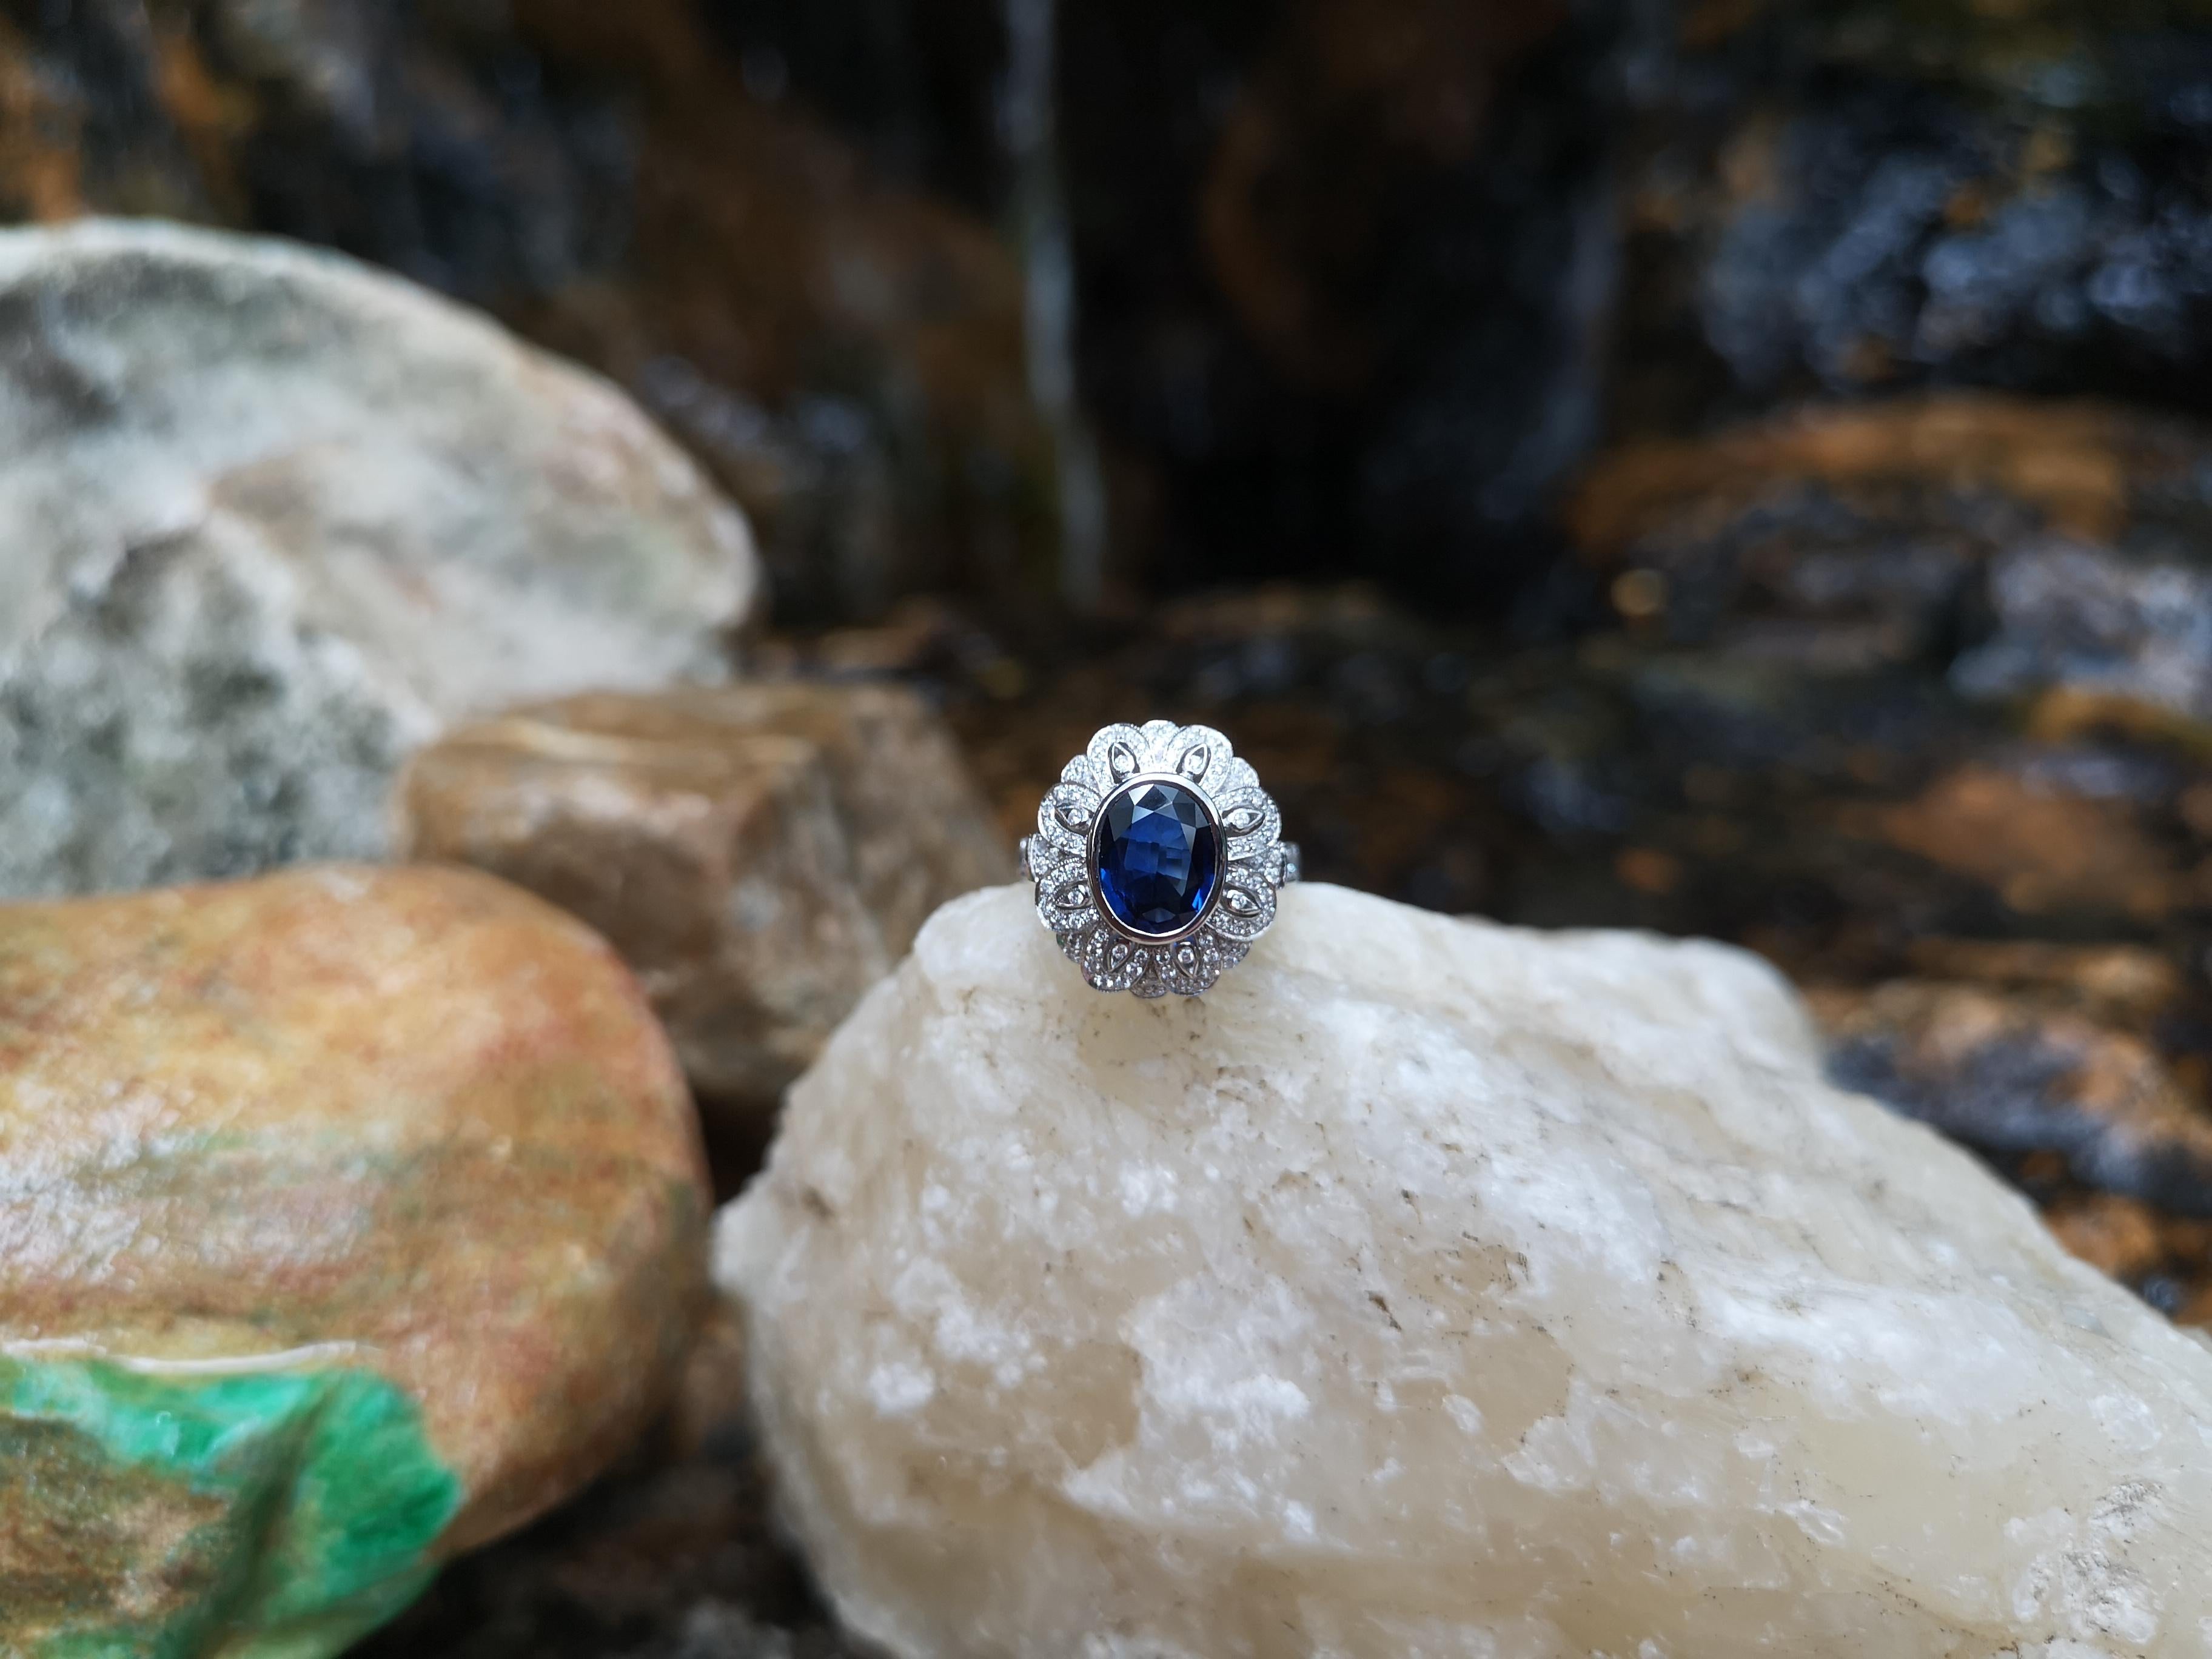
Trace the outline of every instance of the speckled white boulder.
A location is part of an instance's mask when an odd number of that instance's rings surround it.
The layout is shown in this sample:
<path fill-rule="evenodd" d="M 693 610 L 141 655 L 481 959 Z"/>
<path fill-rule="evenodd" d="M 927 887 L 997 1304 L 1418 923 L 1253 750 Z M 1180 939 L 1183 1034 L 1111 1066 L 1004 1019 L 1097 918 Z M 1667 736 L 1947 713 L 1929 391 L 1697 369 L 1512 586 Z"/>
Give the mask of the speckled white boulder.
<path fill-rule="evenodd" d="M 945 907 L 798 1086 L 769 1170 L 722 1218 L 717 1274 L 748 1316 L 751 1394 L 793 1522 L 844 1617 L 899 1656 L 1114 1659 L 1328 1656 L 1334 1659 L 1729 1659 L 1751 1654 L 1904 1659 L 2212 1655 L 2212 1354 L 2057 1249 L 2026 1205 L 1929 1132 L 1826 1085 L 1801 1008 L 1770 969 L 1733 950 L 1613 933 L 1541 935 L 1447 920 L 1329 887 L 1288 892 L 1275 930 L 1203 1003 L 1097 995 L 1059 957 L 1022 889 L 993 890 Z"/>
<path fill-rule="evenodd" d="M 453 721 L 517 701 L 598 688 L 643 689 L 726 674 L 726 633 L 747 617 L 759 575 L 745 523 L 690 461 L 612 386 L 516 340 L 485 317 L 349 259 L 283 243 L 143 221 L 0 230 L 0 896 L 98 890 L 234 875 L 308 857 L 380 857 L 388 848 L 384 800 L 398 763 Z"/>

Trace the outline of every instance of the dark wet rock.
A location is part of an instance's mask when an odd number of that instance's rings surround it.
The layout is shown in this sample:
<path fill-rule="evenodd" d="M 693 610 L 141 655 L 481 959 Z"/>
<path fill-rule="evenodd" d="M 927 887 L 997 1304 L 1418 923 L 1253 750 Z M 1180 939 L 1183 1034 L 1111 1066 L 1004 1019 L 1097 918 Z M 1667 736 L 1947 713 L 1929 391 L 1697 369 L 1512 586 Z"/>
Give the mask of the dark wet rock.
<path fill-rule="evenodd" d="M 2200 550 L 2212 529 L 2212 437 L 2197 425 L 2089 403 L 2043 404 L 1985 394 L 1957 394 L 1863 405 L 1819 404 L 1699 439 L 1628 444 L 1595 465 L 1571 503 L 1568 520 L 1579 549 L 1608 586 L 1613 610 L 1647 635 L 1778 672 L 1793 684 L 1823 677 L 1911 680 L 1931 692 L 1938 672 L 1963 699 L 2018 705 L 2030 735 L 2057 744 L 2114 730 L 2203 750 L 2212 669 L 2212 574 Z"/>
<path fill-rule="evenodd" d="M 1063 6 L 1066 59 L 1062 120 L 1082 298 L 1080 358 L 1086 390 L 1116 467 L 1116 527 L 1153 583 L 1186 591 L 1212 583 L 1343 570 L 1464 597 L 1510 588 L 1553 487 L 1597 434 L 1604 389 L 1601 350 L 1617 270 L 1608 172 L 1619 101 L 1616 55 L 1630 30 L 1629 7 L 1542 3 L 1492 8 L 1340 0 L 1273 9 L 1140 3 Z"/>
<path fill-rule="evenodd" d="M 2018 15 L 1960 4 L 1856 0 L 1835 6 L 1702 6 L 1688 12 L 1673 73 L 1651 93 L 1634 153 L 1622 417 L 1632 429 L 1678 425 L 1816 391 L 1850 394 L 1930 384 L 2131 395 L 2200 410 L 2212 331 L 2212 25 L 2188 8 L 2100 9 L 2063 2 Z"/>
<path fill-rule="evenodd" d="M 2152 1045 L 2138 1036 L 2024 999 L 1956 984 L 1896 980 L 1864 993 L 1822 992 L 1814 1000 L 1832 1042 L 1831 1073 L 1838 1083 L 1878 1097 L 1969 1146 L 2012 1160 L 2039 1153 L 2055 1153 L 2080 1182 L 2192 1217 L 2212 1216 L 2212 1113 L 2179 1081 Z"/>
<path fill-rule="evenodd" d="M 1802 767 L 1846 749 L 1953 824 L 1932 830 L 1903 801 L 1884 816 L 1848 806 L 1832 822 L 1927 856 L 2002 890 L 2008 905 L 2047 906 L 2054 884 L 2110 908 L 2202 904 L 2207 893 L 2180 807 L 2212 737 L 2204 713 L 2212 671 L 2212 577 L 2200 550 L 2212 530 L 2212 439 L 2197 425 L 2089 404 L 2046 404 L 1977 393 L 1809 408 L 1698 439 L 1627 445 L 1595 465 L 1571 503 L 1568 522 L 1632 641 L 1607 647 L 1652 716 L 1704 733 L 1716 752 Z"/>
<path fill-rule="evenodd" d="M 1984 121 L 1960 106 L 1903 97 L 1855 100 L 1785 118 L 1773 143 L 1770 193 L 1744 204 L 1727 221 L 1710 253 L 1698 300 L 1705 336 L 1747 392 L 1773 394 L 1808 376 L 1829 390 L 1850 390 L 1927 377 L 2042 389 L 2118 388 L 2121 368 L 2174 380 L 2204 351 L 2212 311 L 2212 204 L 2177 179 L 2154 182 L 2124 150 L 2039 167 L 2035 134 Z"/>
<path fill-rule="evenodd" d="M 1995 561 L 1987 579 L 1994 634 L 1957 661 L 1953 674 L 1961 690 L 1973 696 L 2021 696 L 2060 689 L 2081 702 L 2171 720 L 2197 730 L 2203 744 L 2212 747 L 2212 561 L 2123 561 L 2098 548 L 2061 540 L 2040 540 L 2008 550 Z"/>

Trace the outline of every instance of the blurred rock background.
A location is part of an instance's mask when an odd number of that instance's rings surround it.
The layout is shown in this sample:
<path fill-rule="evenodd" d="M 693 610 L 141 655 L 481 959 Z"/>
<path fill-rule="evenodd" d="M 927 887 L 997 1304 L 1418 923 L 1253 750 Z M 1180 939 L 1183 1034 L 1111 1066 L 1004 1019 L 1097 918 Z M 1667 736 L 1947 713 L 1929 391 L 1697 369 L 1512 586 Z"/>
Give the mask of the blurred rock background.
<path fill-rule="evenodd" d="M 1764 951 L 1812 992 L 1843 1078 L 1941 1126 L 2024 1188 L 2074 1249 L 2180 1320 L 2212 1325 L 2212 6 L 2203 0 L 0 0 L 0 216 L 23 224 L 126 213 L 274 233 L 337 248 L 477 307 L 624 387 L 749 513 L 770 590 L 733 657 L 746 678 L 902 682 L 958 736 L 968 847 L 1020 834 L 1043 784 L 1103 720 L 1169 713 L 1229 729 L 1282 800 L 1314 874 L 1451 912 L 1713 934 Z M 590 1500 L 460 1565 L 369 1650 L 386 1655 L 819 1655 L 841 1650 L 761 1521 L 757 1473 L 727 1413 L 699 1401 Z M 805 823 L 830 872 L 866 838 L 822 754 L 698 742 L 700 774 L 667 787 L 661 748 L 579 749 L 568 716 L 469 737 L 449 794 L 603 763 L 658 799 L 705 799 L 731 837 Z M 814 883 L 869 962 L 910 927 L 873 917 L 858 875 Z M 759 1074 L 780 1079 L 824 1018 L 810 1001 Z M 720 842 L 684 878 L 721 882 Z M 786 990 L 731 969 L 763 1007 Z M 548 852 L 501 840 L 511 871 Z"/>

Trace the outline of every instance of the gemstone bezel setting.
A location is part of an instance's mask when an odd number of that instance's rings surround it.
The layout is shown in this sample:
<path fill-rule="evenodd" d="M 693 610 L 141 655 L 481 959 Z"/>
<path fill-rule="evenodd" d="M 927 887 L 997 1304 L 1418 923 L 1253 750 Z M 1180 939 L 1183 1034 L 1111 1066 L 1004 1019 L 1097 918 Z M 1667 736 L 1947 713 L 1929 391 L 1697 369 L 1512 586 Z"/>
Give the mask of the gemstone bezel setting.
<path fill-rule="evenodd" d="M 1020 864 L 1033 883 L 1037 918 L 1095 990 L 1145 998 L 1200 995 L 1241 961 L 1275 920 L 1281 890 L 1301 876 L 1298 848 L 1281 837 L 1280 813 L 1249 763 L 1237 757 L 1227 737 L 1212 727 L 1156 720 L 1139 726 L 1120 722 L 1100 727 L 1039 802 L 1036 832 L 1022 840 Z M 1182 790 L 1196 801 L 1203 827 L 1190 815 L 1188 801 L 1154 803 L 1180 820 L 1185 832 L 1212 842 L 1212 878 L 1195 915 L 1184 916 L 1171 931 L 1150 934 L 1117 914 L 1105 898 L 1102 847 L 1127 793 L 1164 787 Z M 1195 894 L 1194 865 L 1176 879 L 1172 864 L 1156 856 L 1168 846 L 1145 833 L 1113 860 L 1113 886 L 1127 900 L 1136 901 L 1142 884 L 1166 874 L 1176 891 L 1146 890 L 1130 913 L 1177 915 Z M 1132 814 L 1126 832 L 1140 822 Z"/>
<path fill-rule="evenodd" d="M 1124 779 L 1102 799 L 1087 831 L 1085 861 L 1091 901 L 1103 924 L 1117 937 L 1131 944 L 1149 946 L 1171 945 L 1194 937 L 1206 927 L 1228 891 L 1228 831 L 1218 810 L 1206 792 L 1189 777 L 1175 771 L 1137 771 Z M 1125 922 L 1107 898 L 1103 882 L 1103 843 L 1112 809 L 1117 801 L 1155 785 L 1170 787 L 1196 801 L 1212 835 L 1214 866 L 1204 904 L 1188 921 L 1169 932 L 1145 932 Z"/>

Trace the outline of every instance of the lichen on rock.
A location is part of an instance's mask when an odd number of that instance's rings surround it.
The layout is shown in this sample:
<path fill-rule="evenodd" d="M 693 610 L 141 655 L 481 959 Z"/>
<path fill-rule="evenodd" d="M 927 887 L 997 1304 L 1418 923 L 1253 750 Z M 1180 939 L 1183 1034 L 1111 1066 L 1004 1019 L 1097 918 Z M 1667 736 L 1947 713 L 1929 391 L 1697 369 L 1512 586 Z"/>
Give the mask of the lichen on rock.
<path fill-rule="evenodd" d="M 842 1615 L 898 1656 L 1621 1656 L 2200 1655 L 2212 1623 L 2212 1353 L 2061 1250 L 2021 1200 L 1927 1130 L 1826 1082 L 1811 1023 L 1778 975 L 1737 951 L 1618 933 L 1538 934 L 1445 919 L 1322 885 L 1291 890 L 1265 946 L 1203 1001 L 1146 1006 L 1093 994 L 1056 955 L 1019 889 L 992 890 L 946 908 L 795 1088 L 769 1170 L 721 1221 L 716 1273 L 747 1310 L 751 1395 L 792 1518 Z"/>

